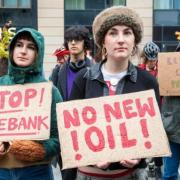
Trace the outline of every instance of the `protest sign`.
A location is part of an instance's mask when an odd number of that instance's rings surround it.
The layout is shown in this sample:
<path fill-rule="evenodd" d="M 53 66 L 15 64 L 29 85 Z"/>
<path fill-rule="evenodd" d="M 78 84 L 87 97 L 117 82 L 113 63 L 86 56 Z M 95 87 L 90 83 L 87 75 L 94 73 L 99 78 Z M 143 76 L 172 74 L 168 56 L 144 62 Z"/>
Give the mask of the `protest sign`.
<path fill-rule="evenodd" d="M 89 165 L 93 165 L 99 162 L 115 162 L 126 159 L 143 158 L 148 157 L 170 155 L 170 151 L 166 134 L 162 122 L 159 110 L 155 97 L 154 91 L 152 90 L 113 96 L 109 96 L 97 98 L 82 100 L 70 101 L 58 104 L 57 107 L 58 125 L 61 148 L 61 153 L 64 169 L 73 167 L 77 167 Z"/>
<path fill-rule="evenodd" d="M 180 53 L 178 52 L 169 52 L 167 53 L 158 53 L 158 79 L 160 91 L 160 94 L 163 96 L 180 96 Z"/>
<path fill-rule="evenodd" d="M 0 91 L 0 141 L 7 141 L 16 139 L 25 140 L 33 140 L 48 139 L 50 134 L 49 130 L 50 130 L 51 99 L 52 99 L 51 95 L 52 87 L 51 83 L 32 83 L 34 84 L 17 85 L 5 86 L 1 86 Z"/>

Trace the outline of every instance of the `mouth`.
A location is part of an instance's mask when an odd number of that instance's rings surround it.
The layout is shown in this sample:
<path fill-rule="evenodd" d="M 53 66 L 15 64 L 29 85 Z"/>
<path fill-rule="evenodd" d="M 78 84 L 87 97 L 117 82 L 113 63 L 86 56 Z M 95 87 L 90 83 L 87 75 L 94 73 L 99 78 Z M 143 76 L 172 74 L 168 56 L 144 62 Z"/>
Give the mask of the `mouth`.
<path fill-rule="evenodd" d="M 22 57 L 18 57 L 19 60 L 23 61 L 27 61 L 27 58 Z"/>
<path fill-rule="evenodd" d="M 121 47 L 119 48 L 115 48 L 115 50 L 120 51 L 126 51 L 127 49 L 128 48 Z"/>

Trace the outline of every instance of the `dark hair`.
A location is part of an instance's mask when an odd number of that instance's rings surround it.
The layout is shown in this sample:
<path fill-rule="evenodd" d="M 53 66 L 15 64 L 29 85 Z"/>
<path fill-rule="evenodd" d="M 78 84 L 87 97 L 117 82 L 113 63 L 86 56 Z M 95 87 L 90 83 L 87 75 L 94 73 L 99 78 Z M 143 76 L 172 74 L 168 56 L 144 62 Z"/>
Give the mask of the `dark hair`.
<path fill-rule="evenodd" d="M 38 52 L 38 48 L 37 44 L 30 33 L 26 31 L 19 33 L 13 40 L 13 41 L 10 48 L 13 49 L 14 49 L 15 44 L 17 41 L 18 40 L 23 39 L 31 41 L 35 44 L 36 49 Z"/>
<path fill-rule="evenodd" d="M 90 35 L 89 31 L 86 27 L 79 25 L 75 25 L 77 26 L 73 26 L 69 28 L 65 31 L 65 42 L 64 44 L 66 49 L 68 49 L 68 42 L 74 40 L 84 40 L 84 50 L 90 49 L 91 48 L 90 41 Z"/>

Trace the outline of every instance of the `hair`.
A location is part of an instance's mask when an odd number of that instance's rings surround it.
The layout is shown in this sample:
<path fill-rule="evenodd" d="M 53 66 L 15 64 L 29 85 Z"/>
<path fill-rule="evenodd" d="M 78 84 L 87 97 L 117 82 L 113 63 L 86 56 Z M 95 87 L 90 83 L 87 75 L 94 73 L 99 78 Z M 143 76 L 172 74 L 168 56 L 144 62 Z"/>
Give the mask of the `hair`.
<path fill-rule="evenodd" d="M 84 50 L 91 49 L 90 36 L 89 30 L 85 27 L 84 26 L 76 25 L 77 26 L 73 26 L 69 28 L 65 31 L 65 44 L 64 42 L 65 48 L 69 50 L 68 46 L 68 42 L 74 40 L 84 40 Z"/>

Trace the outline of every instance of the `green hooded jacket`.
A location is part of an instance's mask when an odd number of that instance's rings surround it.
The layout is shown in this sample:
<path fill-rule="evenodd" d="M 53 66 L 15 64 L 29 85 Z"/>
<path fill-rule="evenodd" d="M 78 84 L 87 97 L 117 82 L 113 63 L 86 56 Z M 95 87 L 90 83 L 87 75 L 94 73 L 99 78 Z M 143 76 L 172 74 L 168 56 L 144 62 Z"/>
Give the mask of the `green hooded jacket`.
<path fill-rule="evenodd" d="M 37 31 L 34 29 L 28 28 L 24 28 L 20 30 L 16 33 L 16 34 L 11 41 L 9 48 L 9 57 L 8 74 L 0 78 L 0 85 L 13 85 L 17 84 L 36 83 L 45 82 L 47 81 L 44 76 L 43 73 L 43 68 L 44 48 L 44 39 L 42 35 Z M 27 67 L 18 67 L 14 65 L 12 58 L 12 54 L 16 40 L 20 33 L 23 33 L 26 32 L 30 34 L 36 43 L 38 50 L 38 54 L 36 58 L 35 63 Z M 58 90 L 55 86 L 53 86 L 52 90 L 52 94 L 51 115 L 51 122 L 50 139 L 47 140 L 37 141 L 43 144 L 46 153 L 45 160 L 46 160 L 60 153 L 60 147 L 58 137 L 57 123 L 56 110 L 56 103 L 61 102 L 62 98 Z"/>

